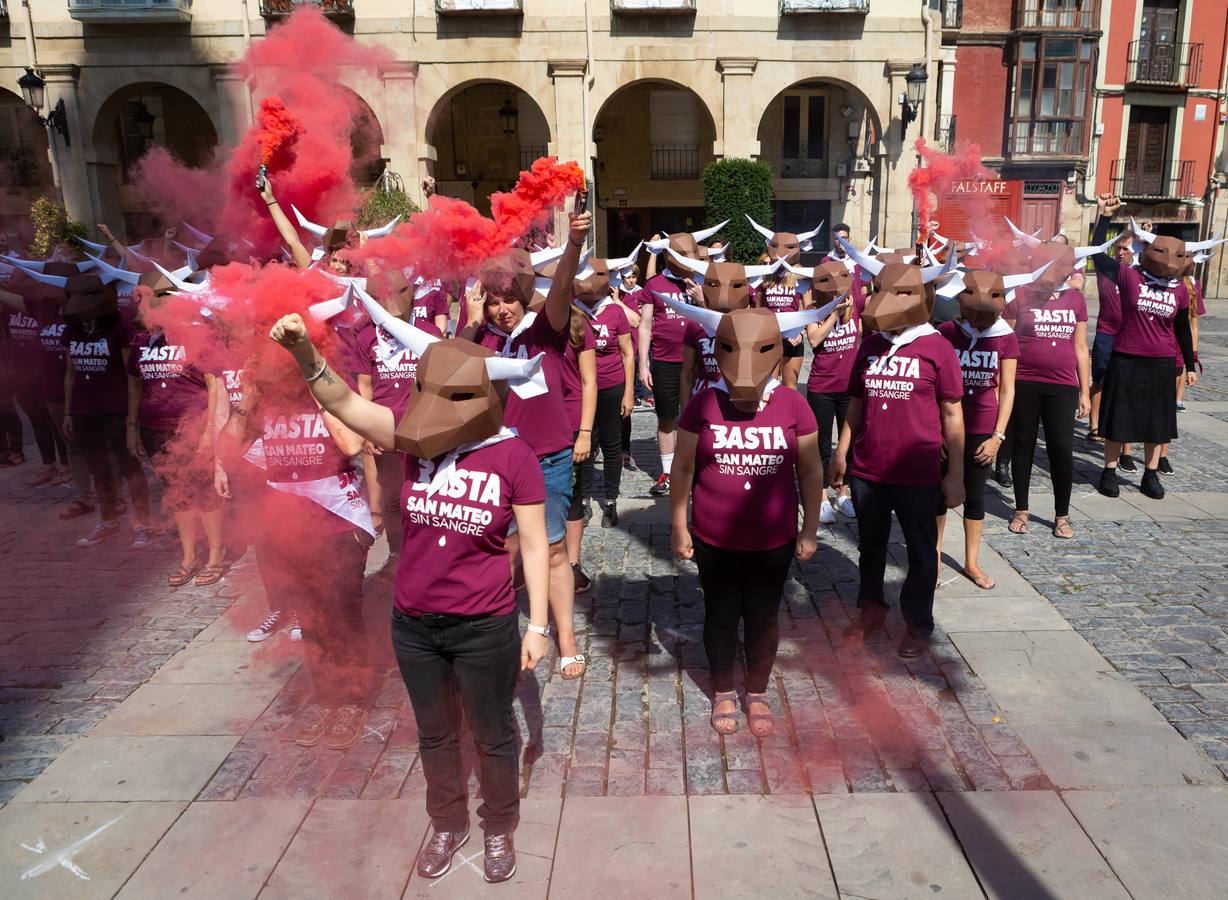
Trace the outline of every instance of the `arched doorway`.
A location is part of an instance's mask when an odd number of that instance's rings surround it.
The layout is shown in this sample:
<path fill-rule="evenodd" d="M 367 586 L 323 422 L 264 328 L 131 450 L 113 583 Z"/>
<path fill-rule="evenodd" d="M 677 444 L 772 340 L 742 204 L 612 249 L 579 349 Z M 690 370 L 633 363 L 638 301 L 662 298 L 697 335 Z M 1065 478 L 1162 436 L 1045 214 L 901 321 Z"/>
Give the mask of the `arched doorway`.
<path fill-rule="evenodd" d="M 383 132 L 378 120 L 371 108 L 359 94 L 341 85 L 334 86 L 348 95 L 351 103 L 351 117 L 350 142 L 353 161 L 350 168 L 351 179 L 360 187 L 372 187 L 384 171 L 386 161 L 382 158 Z"/>
<path fill-rule="evenodd" d="M 16 94 L 0 88 L 0 233 L 6 235 L 12 248 L 25 248 L 33 237 L 29 216 L 30 206 L 39 196 L 54 195 L 54 181 L 49 159 L 46 129 L 39 124 L 37 116 Z"/>
<path fill-rule="evenodd" d="M 705 214 L 700 174 L 714 158 L 715 122 L 703 101 L 693 90 L 668 81 L 644 80 L 624 85 L 609 98 L 595 117 L 592 137 L 597 149 L 595 171 L 598 207 L 605 210 L 606 253 L 613 255 L 629 252 L 641 238 L 652 234 L 699 228 Z"/>
<path fill-rule="evenodd" d="M 761 148 L 760 159 L 772 169 L 774 180 L 774 229 L 799 232 L 814 229 L 822 220 L 825 224 L 814 240 L 815 255 L 830 249 L 830 227 L 838 221 L 849 222 L 856 238 L 868 238 L 878 164 L 873 150 L 883 134 L 880 119 L 865 95 L 850 85 L 833 79 L 818 78 L 797 82 L 776 95 L 762 113 L 757 133 Z"/>
<path fill-rule="evenodd" d="M 210 162 L 218 144 L 217 132 L 207 112 L 186 92 L 167 84 L 156 82 L 145 82 L 129 85 L 115 92 L 101 106 L 94 125 L 93 144 L 101 160 L 112 163 L 113 177 L 110 184 L 99 183 L 102 215 L 107 215 L 118 205 L 125 233 L 142 237 L 153 233 L 160 225 L 152 213 L 140 207 L 130 195 L 128 187 L 135 165 L 152 146 L 164 146 L 177 160 L 190 167 L 202 167 Z"/>
<path fill-rule="evenodd" d="M 431 112 L 426 129 L 427 141 L 434 147 L 436 155 L 431 171 L 438 193 L 467 200 L 485 215 L 490 213 L 489 197 L 493 192 L 510 190 L 521 171 L 528 168 L 536 158 L 547 155 L 551 138 L 550 128 L 542 109 L 528 93 L 506 82 L 477 82 L 456 88 L 444 96 Z"/>

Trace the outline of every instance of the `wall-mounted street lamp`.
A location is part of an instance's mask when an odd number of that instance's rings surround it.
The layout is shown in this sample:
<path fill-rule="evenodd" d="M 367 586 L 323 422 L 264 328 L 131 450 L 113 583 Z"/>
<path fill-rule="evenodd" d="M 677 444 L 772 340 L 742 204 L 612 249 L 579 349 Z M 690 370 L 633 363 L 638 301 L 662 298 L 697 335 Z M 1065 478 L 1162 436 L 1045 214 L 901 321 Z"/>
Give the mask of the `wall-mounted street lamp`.
<path fill-rule="evenodd" d="M 25 74 L 18 79 L 18 84 L 21 89 L 24 101 L 37 114 L 39 124 L 57 132 L 63 137 L 66 147 L 71 145 L 64 102 L 62 97 L 46 118 L 40 114 L 46 98 L 45 92 L 46 81 L 30 67 L 26 67 Z"/>
<path fill-rule="evenodd" d="M 516 133 L 518 117 L 518 110 L 514 104 L 511 94 L 509 94 L 502 105 L 497 112 L 500 119 L 502 132 L 509 139 Z"/>
<path fill-rule="evenodd" d="M 909 124 L 917 118 L 925 98 L 926 84 L 928 80 L 928 74 L 924 63 L 914 63 L 905 77 L 906 93 L 900 97 L 901 111 L 901 134 L 902 138 L 906 135 Z"/>

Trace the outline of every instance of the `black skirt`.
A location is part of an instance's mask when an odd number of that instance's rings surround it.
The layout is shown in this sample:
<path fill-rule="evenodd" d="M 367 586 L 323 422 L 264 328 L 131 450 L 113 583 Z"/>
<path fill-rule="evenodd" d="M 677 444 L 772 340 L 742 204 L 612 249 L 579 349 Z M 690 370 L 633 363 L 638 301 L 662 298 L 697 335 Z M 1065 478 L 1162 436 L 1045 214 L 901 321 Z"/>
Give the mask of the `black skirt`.
<path fill-rule="evenodd" d="M 1144 357 L 1113 351 L 1109 361 L 1101 403 L 1099 430 L 1107 439 L 1116 442 L 1159 444 L 1167 443 L 1177 438 L 1176 386 L 1172 357 Z"/>

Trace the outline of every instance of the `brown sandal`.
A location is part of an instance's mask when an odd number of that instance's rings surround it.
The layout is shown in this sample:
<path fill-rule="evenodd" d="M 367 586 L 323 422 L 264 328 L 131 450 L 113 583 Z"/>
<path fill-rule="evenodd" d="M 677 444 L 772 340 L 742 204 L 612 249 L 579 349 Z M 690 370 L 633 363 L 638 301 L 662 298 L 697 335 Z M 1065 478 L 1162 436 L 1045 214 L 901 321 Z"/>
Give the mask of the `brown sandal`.
<path fill-rule="evenodd" d="M 217 565 L 206 565 L 194 579 L 195 586 L 208 586 L 218 583 L 225 575 L 229 568 L 223 564 Z"/>
<path fill-rule="evenodd" d="M 201 571 L 202 567 L 202 563 L 196 562 L 190 566 L 181 564 L 174 573 L 168 576 L 168 584 L 172 587 L 180 587 L 185 585 L 195 577 L 197 573 Z"/>
<path fill-rule="evenodd" d="M 1011 533 L 1018 534 L 1023 534 L 1027 533 L 1029 517 L 1028 511 L 1015 511 L 1012 516 L 1008 525 L 1008 529 Z"/>
<path fill-rule="evenodd" d="M 762 738 L 770 736 L 774 731 L 774 717 L 765 692 L 757 694 L 747 692 L 744 697 L 744 709 L 750 731 L 757 737 Z M 768 713 L 751 713 L 751 704 L 759 704 L 768 708 Z"/>
<path fill-rule="evenodd" d="M 1070 522 L 1069 516 L 1056 516 L 1052 532 L 1055 537 L 1061 539 L 1073 539 L 1073 529 Z"/>
<path fill-rule="evenodd" d="M 736 691 L 714 693 L 710 718 L 710 723 L 716 732 L 723 735 L 731 735 L 737 731 L 739 726 L 736 716 L 738 696 Z M 718 705 L 728 702 L 733 704 L 734 710 L 728 713 L 718 713 L 716 709 Z"/>

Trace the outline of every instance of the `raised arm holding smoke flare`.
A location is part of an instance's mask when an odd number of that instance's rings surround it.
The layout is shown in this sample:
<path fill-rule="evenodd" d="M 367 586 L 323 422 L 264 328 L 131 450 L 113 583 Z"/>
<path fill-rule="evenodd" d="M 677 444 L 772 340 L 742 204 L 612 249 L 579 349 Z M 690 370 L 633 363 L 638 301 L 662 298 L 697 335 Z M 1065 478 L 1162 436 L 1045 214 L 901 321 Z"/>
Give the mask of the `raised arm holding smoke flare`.
<path fill-rule="evenodd" d="M 302 242 L 297 230 L 282 209 L 273 191 L 272 179 L 266 173 L 262 178 L 262 185 L 259 190 L 280 237 L 291 254 L 297 267 L 305 269 L 311 266 L 312 260 L 311 255 Z"/>

